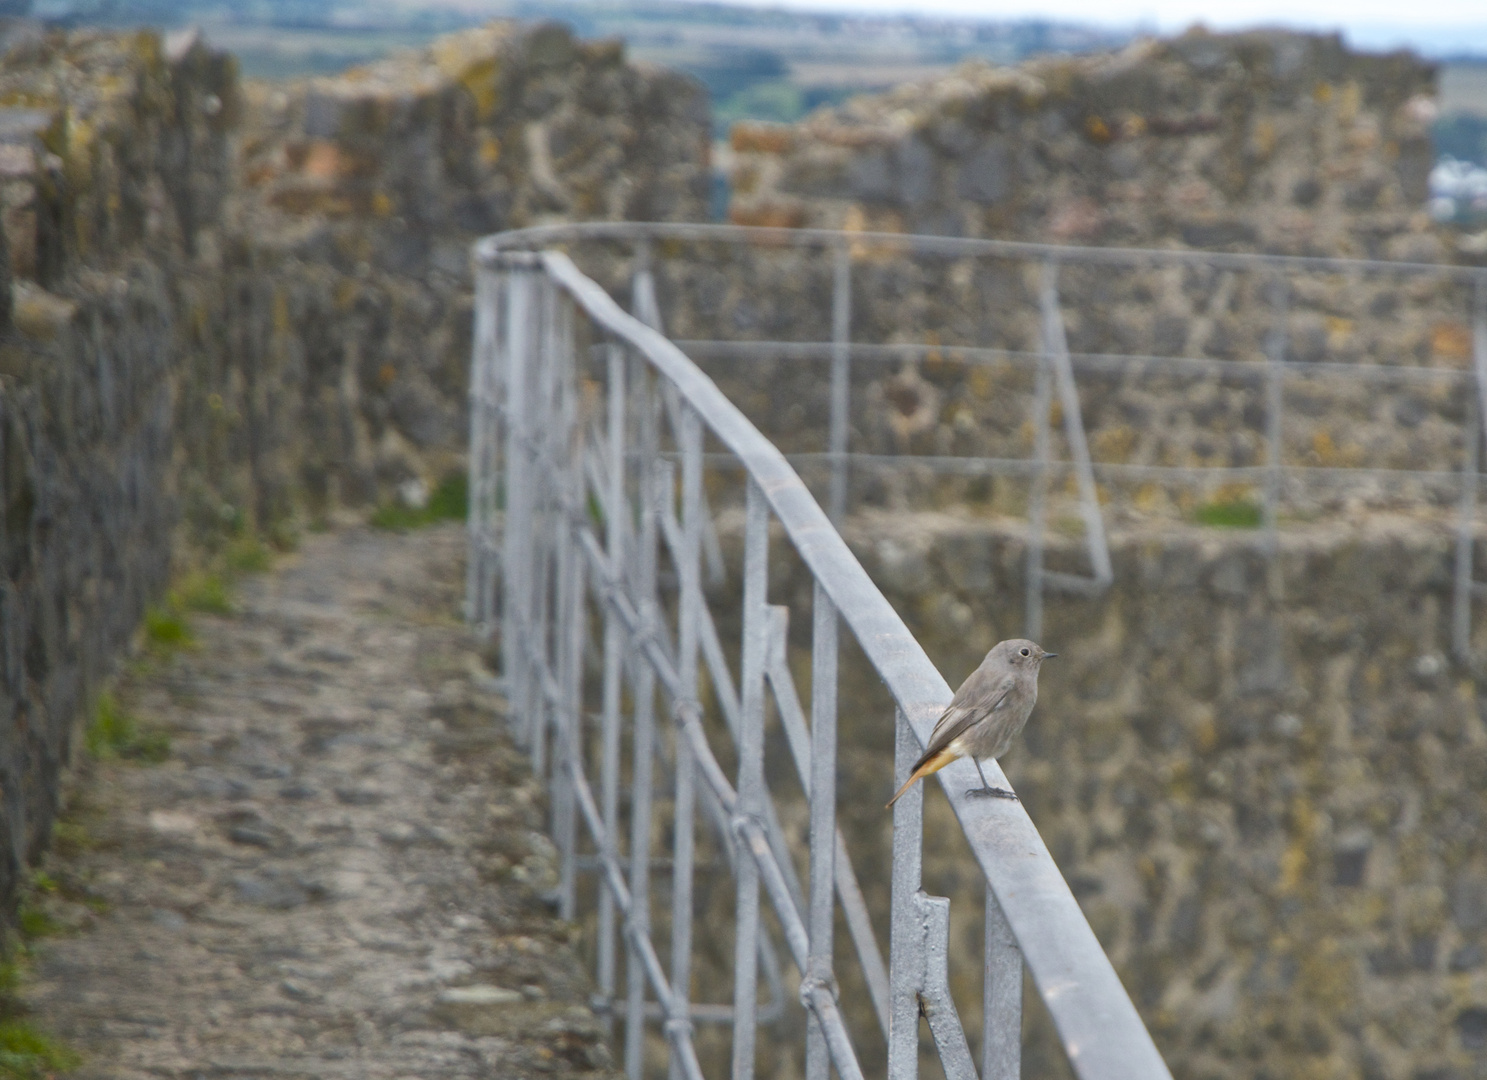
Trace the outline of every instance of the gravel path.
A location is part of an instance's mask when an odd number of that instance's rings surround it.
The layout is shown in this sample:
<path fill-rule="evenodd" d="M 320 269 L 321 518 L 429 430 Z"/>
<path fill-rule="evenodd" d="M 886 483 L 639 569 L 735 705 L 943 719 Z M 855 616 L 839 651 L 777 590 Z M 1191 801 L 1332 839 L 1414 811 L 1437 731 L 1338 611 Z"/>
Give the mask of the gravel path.
<path fill-rule="evenodd" d="M 589 988 L 565 927 L 543 899 L 555 879 L 538 792 L 521 757 L 500 734 L 499 704 L 474 686 L 475 656 L 458 612 L 464 534 L 455 526 L 398 536 L 359 530 L 313 536 L 274 572 L 246 582 L 233 617 L 195 619 L 197 647 L 122 681 L 118 698 L 143 722 L 172 732 L 172 753 L 163 765 L 88 761 L 77 774 L 58 849 L 45 863 L 58 888 L 44 899 L 51 919 L 72 929 L 38 941 L 27 997 L 35 1020 L 86 1055 L 77 1077 L 239 1077 L 410 1078 L 610 1075 L 603 1030 L 585 1005 Z"/>

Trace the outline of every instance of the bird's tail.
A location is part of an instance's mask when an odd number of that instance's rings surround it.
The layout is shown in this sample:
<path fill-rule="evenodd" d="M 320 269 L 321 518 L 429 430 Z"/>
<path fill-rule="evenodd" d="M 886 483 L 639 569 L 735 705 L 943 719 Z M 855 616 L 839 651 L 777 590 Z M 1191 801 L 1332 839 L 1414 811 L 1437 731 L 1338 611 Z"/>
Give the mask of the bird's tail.
<path fill-rule="evenodd" d="M 909 778 L 886 804 L 885 808 L 891 808 L 898 799 L 917 781 L 923 777 L 938 772 L 956 759 L 958 755 L 946 748 L 923 758 Z"/>

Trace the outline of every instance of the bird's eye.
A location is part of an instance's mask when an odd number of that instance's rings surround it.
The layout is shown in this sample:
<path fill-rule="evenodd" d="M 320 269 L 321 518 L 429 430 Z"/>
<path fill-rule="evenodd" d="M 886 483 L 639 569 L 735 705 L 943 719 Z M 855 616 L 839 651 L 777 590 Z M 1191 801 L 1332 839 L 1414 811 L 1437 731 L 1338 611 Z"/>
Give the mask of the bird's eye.
<path fill-rule="evenodd" d="M 1020 655 L 1026 657 L 1030 655 L 1030 651 L 1026 648 L 1022 648 L 1020 651 Z"/>

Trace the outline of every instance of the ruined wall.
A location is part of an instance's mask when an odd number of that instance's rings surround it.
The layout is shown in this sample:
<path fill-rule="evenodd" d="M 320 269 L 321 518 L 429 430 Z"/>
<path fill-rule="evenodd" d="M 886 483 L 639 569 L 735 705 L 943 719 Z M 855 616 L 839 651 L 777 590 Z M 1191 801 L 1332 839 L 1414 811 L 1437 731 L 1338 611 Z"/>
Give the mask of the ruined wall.
<path fill-rule="evenodd" d="M 733 132 L 731 217 L 738 221 L 1127 246 L 1165 246 L 1377 257 L 1417 257 L 1435 249 L 1423 211 L 1433 154 L 1429 138 L 1435 70 L 1410 54 L 1375 56 L 1347 52 L 1339 38 L 1274 32 L 1221 35 L 1192 31 L 1173 40 L 1143 41 L 1112 55 L 1039 58 L 1010 69 L 969 63 L 950 77 L 823 109 L 794 126 L 738 125 Z"/>
<path fill-rule="evenodd" d="M 479 234 L 553 215 L 698 217 L 708 125 L 702 90 L 684 77 L 628 66 L 618 45 L 578 43 L 559 28 L 499 26 L 441 41 L 431 49 L 339 78 L 244 95 L 233 61 L 193 35 L 66 33 L 16 21 L 0 26 L 0 411 L 4 575 L 0 588 L 0 903 L 8 900 L 25 863 L 48 839 L 59 772 L 72 750 L 74 727 L 178 561 L 246 529 L 265 530 L 380 498 L 409 480 L 426 490 L 460 463 L 470 315 L 468 247 Z"/>
<path fill-rule="evenodd" d="M 1040 58 L 1011 69 L 969 65 L 944 80 L 853 100 L 793 125 L 737 125 L 732 132 L 730 216 L 736 222 L 1111 246 L 1172 247 L 1440 262 L 1457 255 L 1424 214 L 1434 71 L 1411 56 L 1349 54 L 1334 36 L 1193 33 L 1103 56 Z M 1430 277 L 1288 272 L 1284 314 L 1277 317 L 1272 273 L 1200 269 L 1064 266 L 1059 273 L 1062 312 L 1081 383 L 1085 426 L 1097 461 L 1133 466 L 1253 466 L 1265 461 L 1265 389 L 1258 374 L 1278 328 L 1290 362 L 1465 370 L 1471 354 L 1472 289 Z M 851 446 L 872 453 L 1024 458 L 1032 451 L 1031 392 L 1040 337 L 1038 264 L 1030 259 L 916 256 L 864 239 L 850 245 L 853 342 L 927 345 L 927 351 L 857 359 L 853 370 Z M 1287 382 L 1284 460 L 1290 465 L 1455 469 L 1461 458 L 1461 383 L 1357 381 L 1336 373 Z M 676 337 L 829 341 L 832 273 L 829 256 L 764 245 L 749 250 L 695 247 L 675 251 L 657 269 L 663 312 Z M 791 360 L 782 352 L 749 360 L 705 359 L 703 364 L 770 434 L 792 451 L 823 451 L 828 413 L 824 360 Z M 992 484 L 924 475 L 907 486 L 866 476 L 856 494 L 869 503 L 920 507 L 987 498 Z M 1182 514 L 1193 493 L 1182 485 L 1145 490 L 1140 483 L 1110 489 L 1116 508 Z M 1254 368 L 1188 373 L 1150 364 L 1119 368 L 1099 360 L 1108 354 L 1237 362 Z M 1328 510 L 1340 500 L 1325 492 L 1299 510 Z M 1429 494 L 1416 485 L 1403 494 L 1407 503 Z M 1069 453 L 1055 429 L 1055 456 Z M 1387 505 L 1389 491 L 1366 496 Z"/>

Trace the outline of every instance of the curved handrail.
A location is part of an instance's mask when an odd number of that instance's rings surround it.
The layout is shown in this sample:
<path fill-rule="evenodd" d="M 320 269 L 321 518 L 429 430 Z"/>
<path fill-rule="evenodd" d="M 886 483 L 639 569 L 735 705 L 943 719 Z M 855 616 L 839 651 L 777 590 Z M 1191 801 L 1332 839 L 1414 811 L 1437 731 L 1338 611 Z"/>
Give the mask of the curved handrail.
<path fill-rule="evenodd" d="M 1171 1076 L 1146 1028 L 1026 811 L 1017 803 L 967 800 L 963 794 L 977 779 L 969 762 L 957 762 L 938 775 L 981 869 L 1016 937 L 1076 1074 L 1084 1080 L 1145 1080 Z M 854 634 L 922 745 L 951 695 L 950 688 L 902 620 L 874 584 L 784 456 L 674 343 L 627 313 L 564 254 L 546 250 L 538 256 L 545 271 L 600 327 L 631 346 L 671 382 L 716 436 L 739 458 L 759 487 L 794 546 Z M 508 235 L 482 241 L 481 261 L 496 262 Z M 1005 780 L 993 764 L 992 782 Z"/>

